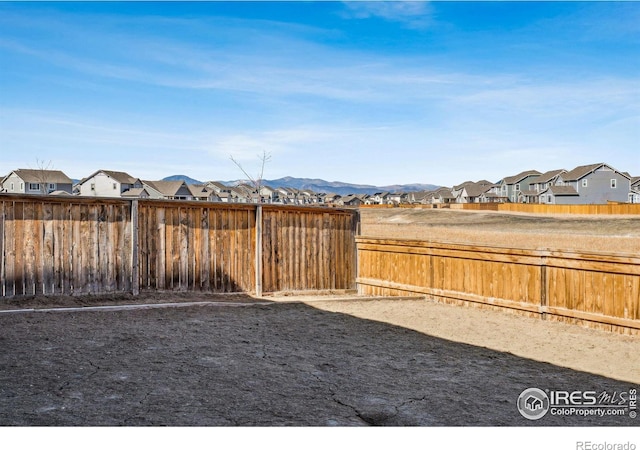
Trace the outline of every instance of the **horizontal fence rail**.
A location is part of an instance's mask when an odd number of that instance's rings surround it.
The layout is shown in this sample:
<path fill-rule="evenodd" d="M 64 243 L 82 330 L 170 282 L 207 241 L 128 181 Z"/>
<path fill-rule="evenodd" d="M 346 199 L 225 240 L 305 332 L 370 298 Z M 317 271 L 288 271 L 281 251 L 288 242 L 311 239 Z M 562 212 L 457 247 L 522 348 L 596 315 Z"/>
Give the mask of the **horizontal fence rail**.
<path fill-rule="evenodd" d="M 358 261 L 358 292 L 369 295 L 424 295 L 438 300 L 470 302 L 519 310 L 546 318 L 566 319 L 570 321 L 582 321 L 630 330 L 640 330 L 640 257 L 633 255 L 612 255 L 496 248 L 421 241 L 377 239 L 358 237 L 357 241 Z"/>
<path fill-rule="evenodd" d="M 147 200 L 98 199 L 0 194 L 0 297 L 68 294 L 75 295 L 148 290 L 226 292 L 252 292 L 260 295 L 264 292 L 318 290 L 355 290 L 356 264 L 355 236 L 358 220 L 357 211 L 333 208 Z"/>

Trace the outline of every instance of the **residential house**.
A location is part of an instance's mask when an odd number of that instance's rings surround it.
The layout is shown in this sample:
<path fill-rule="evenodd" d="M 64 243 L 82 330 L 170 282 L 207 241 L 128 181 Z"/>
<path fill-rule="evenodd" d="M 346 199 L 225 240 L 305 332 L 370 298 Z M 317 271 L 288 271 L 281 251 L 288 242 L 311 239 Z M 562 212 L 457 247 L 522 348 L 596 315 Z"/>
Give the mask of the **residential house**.
<path fill-rule="evenodd" d="M 377 192 L 379 193 L 374 193 L 370 200 L 371 200 L 372 204 L 387 204 L 389 200 L 390 193 L 388 192 Z"/>
<path fill-rule="evenodd" d="M 429 193 L 431 191 L 416 191 L 412 192 L 409 192 L 407 196 L 407 202 L 411 204 L 419 204 L 423 203 L 423 202 Z"/>
<path fill-rule="evenodd" d="M 99 170 L 88 177 L 80 181 L 75 188 L 79 195 L 90 197 L 121 197 L 124 192 L 133 189 L 144 188 L 143 183 L 137 178 L 132 177 L 129 173 L 106 170 Z"/>
<path fill-rule="evenodd" d="M 173 200 L 193 200 L 193 195 L 186 182 L 180 180 L 172 181 L 150 181 L 144 180 L 142 182 L 145 188 L 150 195 L 151 198 Z"/>
<path fill-rule="evenodd" d="M 327 193 L 324 197 L 324 203 L 328 205 L 335 205 L 341 197 L 339 194 Z"/>
<path fill-rule="evenodd" d="M 626 173 L 621 172 L 604 163 L 598 163 L 576 167 L 570 171 L 559 175 L 557 182 L 558 186 L 551 186 L 540 194 L 542 200 L 542 194 L 546 194 L 545 203 L 562 204 L 604 204 L 609 201 L 624 202 L 628 201 L 631 188 L 631 177 Z M 559 186 L 564 186 L 564 195 L 559 196 L 553 192 L 558 192 Z"/>
<path fill-rule="evenodd" d="M 462 203 L 462 202 L 459 198 L 465 186 L 467 186 L 474 183 L 472 182 L 474 181 L 466 181 L 458 185 L 454 185 L 451 189 L 451 193 L 455 198 L 457 203 Z"/>
<path fill-rule="evenodd" d="M 538 194 L 540 204 L 577 204 L 581 203 L 578 192 L 571 186 L 559 185 L 552 185 Z"/>
<path fill-rule="evenodd" d="M 455 203 L 456 198 L 452 193 L 452 188 L 442 187 L 433 192 L 433 196 L 431 198 L 431 204 L 446 204 Z"/>
<path fill-rule="evenodd" d="M 484 203 L 504 203 L 508 201 L 508 197 L 502 194 L 502 187 L 500 183 L 496 183 L 491 185 L 487 191 L 481 194 L 479 198 L 479 202 Z"/>
<path fill-rule="evenodd" d="M 206 182 L 204 186 L 208 188 L 213 190 L 216 194 L 225 193 L 230 193 L 230 187 L 216 181 L 208 181 L 210 182 Z"/>
<path fill-rule="evenodd" d="M 408 199 L 408 194 L 404 192 L 397 192 L 389 194 L 388 201 L 388 203 L 397 205 L 407 203 Z"/>
<path fill-rule="evenodd" d="M 521 190 L 519 197 L 519 201 L 525 203 L 546 203 L 545 198 L 541 199 L 539 195 L 541 192 L 554 185 L 558 185 L 558 178 L 563 174 L 567 172 L 565 169 L 557 169 L 546 172 L 531 180 L 530 181 L 528 190 Z M 556 192 L 560 192 L 563 190 L 556 190 Z"/>
<path fill-rule="evenodd" d="M 337 202 L 338 205 L 343 206 L 360 206 L 363 202 L 361 198 L 356 195 L 352 194 L 340 198 Z"/>
<path fill-rule="evenodd" d="M 324 202 L 324 194 L 321 193 L 317 193 L 309 189 L 305 189 L 300 191 L 304 199 L 304 203 L 307 204 L 323 204 Z"/>
<path fill-rule="evenodd" d="M 492 183 L 486 180 L 481 180 L 477 182 L 467 181 L 459 185 L 452 188 L 451 193 L 455 198 L 456 203 L 479 203 L 481 195 L 488 191 L 493 185 Z"/>
<path fill-rule="evenodd" d="M 499 195 L 506 198 L 511 202 L 517 202 L 521 191 L 530 190 L 529 183 L 542 174 L 536 170 L 527 170 L 516 175 L 503 178 L 500 182 Z"/>
<path fill-rule="evenodd" d="M 277 190 L 267 185 L 263 185 L 260 189 L 260 192 L 262 203 L 278 203 L 279 197 Z"/>
<path fill-rule="evenodd" d="M 197 201 L 220 202 L 220 198 L 213 189 L 209 188 L 204 185 L 200 184 L 188 184 L 187 186 L 190 192 L 193 199 Z"/>
<path fill-rule="evenodd" d="M 630 181 L 630 188 L 629 197 L 628 199 L 629 203 L 640 203 L 640 176 L 636 177 L 632 177 Z"/>
<path fill-rule="evenodd" d="M 35 194 L 45 195 L 50 194 L 60 194 L 64 193 L 69 194 L 73 194 L 73 181 L 61 171 L 55 170 L 27 169 L 16 169 L 2 179 L 0 191 L 10 193 Z"/>

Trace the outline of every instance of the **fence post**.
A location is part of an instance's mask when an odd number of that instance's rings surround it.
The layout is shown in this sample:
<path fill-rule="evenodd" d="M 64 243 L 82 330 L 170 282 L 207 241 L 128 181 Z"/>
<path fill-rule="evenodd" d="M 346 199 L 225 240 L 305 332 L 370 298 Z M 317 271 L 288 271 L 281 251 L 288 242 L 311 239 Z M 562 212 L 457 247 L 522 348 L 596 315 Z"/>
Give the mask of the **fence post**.
<path fill-rule="evenodd" d="M 132 238 L 132 292 L 134 296 L 139 295 L 139 274 L 138 257 L 139 253 L 138 224 L 138 213 L 139 209 L 138 204 L 138 200 L 132 200 L 131 207 Z"/>
<path fill-rule="evenodd" d="M 255 276 L 256 296 L 261 297 L 263 293 L 262 291 L 263 271 L 263 263 L 262 238 L 263 240 L 262 231 L 262 205 L 256 205 L 256 236 L 255 243 L 256 241 L 255 256 Z"/>
<path fill-rule="evenodd" d="M 540 305 L 541 319 L 546 321 L 547 317 L 548 295 L 549 290 L 548 288 L 547 265 L 548 260 L 546 250 L 541 259 L 541 263 L 540 292 Z"/>

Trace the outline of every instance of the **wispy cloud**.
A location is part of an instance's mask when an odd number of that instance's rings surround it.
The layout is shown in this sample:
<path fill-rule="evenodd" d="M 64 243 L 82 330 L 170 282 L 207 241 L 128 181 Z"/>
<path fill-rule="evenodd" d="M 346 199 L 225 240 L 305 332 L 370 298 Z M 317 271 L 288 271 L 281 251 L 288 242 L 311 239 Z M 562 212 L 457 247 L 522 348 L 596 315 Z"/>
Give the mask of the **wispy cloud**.
<path fill-rule="evenodd" d="M 336 22 L 335 14 L 327 27 L 244 18 L 206 17 L 160 17 L 132 15 L 93 15 L 90 22 L 81 14 L 50 12 L 38 15 L 18 10 L 0 19 L 0 55 L 4 80 L 14 82 L 18 89 L 5 89 L 0 100 L 0 152 L 14 159 L 2 161 L 5 171 L 35 159 L 51 159 L 62 169 L 61 159 L 77 166 L 84 160 L 89 171 L 109 163 L 140 169 L 139 177 L 167 176 L 182 166 L 199 179 L 225 178 L 220 172 L 234 171 L 229 154 L 250 165 L 263 150 L 274 154 L 273 173 L 330 178 L 369 183 L 374 175 L 387 184 L 405 180 L 450 184 L 468 177 L 496 179 L 525 165 L 544 170 L 570 166 L 577 156 L 610 155 L 612 165 L 638 173 L 640 165 L 625 167 L 638 140 L 637 125 L 640 112 L 637 72 L 609 69 L 620 59 L 588 55 L 586 67 L 578 73 L 556 61 L 532 69 L 527 59 L 517 58 L 518 63 L 498 59 L 476 60 L 474 33 L 459 35 L 453 42 L 430 32 L 438 51 L 431 53 L 429 45 L 407 52 L 402 45 L 410 27 L 428 24 L 437 6 L 422 2 L 353 2 L 340 6 L 350 20 Z M 341 41 L 353 19 L 384 19 L 390 31 L 403 28 L 392 51 Z M 22 89 L 28 84 L 38 90 L 36 96 Z M 568 54 L 582 51 L 571 46 L 562 49 Z M 553 29 L 541 22 L 539 28 L 550 34 Z M 535 41 L 540 34 L 533 34 L 522 42 Z M 439 52 L 454 48 L 443 56 Z"/>
<path fill-rule="evenodd" d="M 354 1 L 344 3 L 346 9 L 342 17 L 358 19 L 381 18 L 388 21 L 398 22 L 409 28 L 419 29 L 426 28 L 432 24 L 431 11 L 430 3 L 423 1 Z"/>

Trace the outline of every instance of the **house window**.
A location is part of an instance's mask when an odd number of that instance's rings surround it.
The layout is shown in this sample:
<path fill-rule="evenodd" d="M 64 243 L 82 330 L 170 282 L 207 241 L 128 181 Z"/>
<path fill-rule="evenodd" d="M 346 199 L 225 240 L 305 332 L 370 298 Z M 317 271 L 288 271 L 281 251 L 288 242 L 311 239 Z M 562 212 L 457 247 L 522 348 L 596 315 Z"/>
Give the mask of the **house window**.
<path fill-rule="evenodd" d="M 24 184 L 22 181 L 20 184 L 20 190 L 23 191 L 24 191 Z"/>
<path fill-rule="evenodd" d="M 29 190 L 32 191 L 40 191 L 40 184 L 38 183 L 29 183 Z"/>
<path fill-rule="evenodd" d="M 614 189 L 617 187 L 617 180 L 615 179 L 611 179 L 611 188 Z"/>
<path fill-rule="evenodd" d="M 91 186 L 91 191 L 95 191 L 95 183 L 91 183 L 90 188 Z"/>
<path fill-rule="evenodd" d="M 518 183 L 516 184 L 515 185 L 515 191 L 520 191 L 520 184 Z"/>
<path fill-rule="evenodd" d="M 588 181 L 587 179 L 583 179 L 582 182 L 582 187 L 587 187 L 588 185 Z"/>
<path fill-rule="evenodd" d="M 117 188 L 117 183 L 113 183 L 113 189 L 116 190 Z"/>
<path fill-rule="evenodd" d="M 56 184 L 54 183 L 49 183 L 48 186 L 49 191 L 55 191 L 56 187 Z"/>
<path fill-rule="evenodd" d="M 14 191 L 14 184 L 12 181 L 10 184 L 10 190 L 13 191 Z"/>

